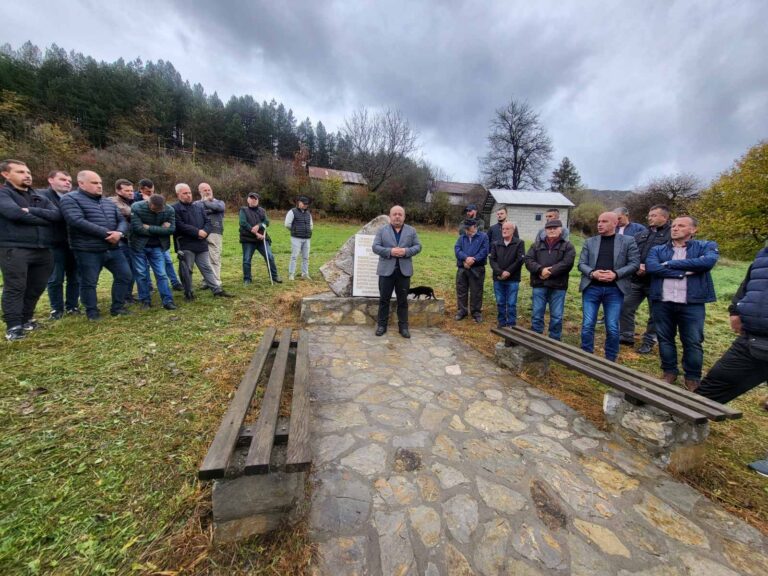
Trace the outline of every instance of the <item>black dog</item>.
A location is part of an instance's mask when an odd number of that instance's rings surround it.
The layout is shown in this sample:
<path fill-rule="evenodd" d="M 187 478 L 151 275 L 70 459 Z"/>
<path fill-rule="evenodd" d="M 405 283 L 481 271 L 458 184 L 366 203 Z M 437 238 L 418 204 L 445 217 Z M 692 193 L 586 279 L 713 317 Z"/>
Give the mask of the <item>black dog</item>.
<path fill-rule="evenodd" d="M 423 286 L 412 287 L 408 292 L 408 296 L 413 295 L 415 299 L 419 299 L 424 296 L 428 299 L 436 299 L 434 291 L 431 287 Z"/>

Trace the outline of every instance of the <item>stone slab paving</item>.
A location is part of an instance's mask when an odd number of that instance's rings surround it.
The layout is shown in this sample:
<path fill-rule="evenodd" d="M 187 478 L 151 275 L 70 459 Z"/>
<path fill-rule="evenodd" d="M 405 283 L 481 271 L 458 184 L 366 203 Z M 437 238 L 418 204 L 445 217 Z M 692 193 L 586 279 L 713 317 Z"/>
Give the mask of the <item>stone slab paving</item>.
<path fill-rule="evenodd" d="M 314 326 L 310 330 L 313 469 L 310 526 L 319 551 L 314 573 L 332 575 L 560 575 L 683 576 L 768 575 L 768 542 L 761 533 L 654 466 L 650 461 L 599 431 L 572 409 L 493 364 L 456 338 L 434 328 L 414 329 L 410 342 L 392 331 L 377 339 L 370 327 Z"/>

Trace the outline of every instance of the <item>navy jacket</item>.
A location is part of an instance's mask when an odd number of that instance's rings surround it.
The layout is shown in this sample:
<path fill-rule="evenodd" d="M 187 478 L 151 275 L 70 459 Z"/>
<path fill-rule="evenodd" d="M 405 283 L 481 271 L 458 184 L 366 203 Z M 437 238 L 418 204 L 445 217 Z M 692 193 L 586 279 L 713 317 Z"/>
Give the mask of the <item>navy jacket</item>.
<path fill-rule="evenodd" d="M 623 234 L 629 236 L 633 237 L 647 230 L 645 226 L 636 222 L 629 222 L 625 228 Z M 618 235 L 619 227 L 617 225 L 616 231 Z"/>
<path fill-rule="evenodd" d="M 55 224 L 61 220 L 61 215 L 58 208 L 49 201 L 44 195 L 32 190 L 18 190 L 7 182 L 0 190 L 0 246 L 5 247 L 34 248 L 52 248 L 54 240 Z M 28 212 L 24 212 L 23 208 L 27 208 Z"/>
<path fill-rule="evenodd" d="M 118 244 L 111 244 L 104 239 L 110 231 L 117 231 L 126 236 L 128 229 L 127 223 L 116 205 L 111 201 L 103 197 L 89 194 L 77 188 L 62 198 L 60 204 L 62 214 L 67 223 L 70 247 L 73 250 L 78 250 L 88 252 L 101 252 L 118 248 Z"/>
<path fill-rule="evenodd" d="M 68 247 L 67 228 L 66 222 L 62 215 L 60 220 L 54 223 L 53 230 L 53 247 Z M 37 190 L 38 193 L 44 196 L 58 209 L 60 209 L 60 197 L 56 191 L 49 187 L 50 188 Z"/>
<path fill-rule="evenodd" d="M 455 253 L 457 260 L 457 268 L 463 268 L 464 261 L 468 257 L 475 257 L 475 262 L 473 268 L 485 266 L 489 253 L 489 245 L 488 236 L 483 232 L 478 231 L 471 239 L 465 234 L 461 234 L 457 239 L 455 246 Z"/>
<path fill-rule="evenodd" d="M 749 334 L 768 338 L 768 248 L 761 250 L 757 255 L 737 293 L 734 297 L 732 305 L 729 309 L 732 313 L 738 314 L 741 318 L 744 331 Z"/>
<path fill-rule="evenodd" d="M 714 302 L 716 298 L 713 281 L 710 272 L 719 258 L 719 251 L 718 246 L 714 241 L 689 240 L 686 245 L 686 258 L 681 260 L 672 260 L 673 254 L 672 242 L 662 245 L 653 247 L 648 254 L 646 262 L 646 273 L 651 275 L 650 300 L 655 301 L 662 301 L 663 279 L 668 278 L 679 278 L 687 277 L 686 296 L 688 304 Z"/>
<path fill-rule="evenodd" d="M 206 238 L 201 239 L 198 235 L 200 229 L 210 234 L 212 230 L 212 226 L 211 221 L 204 208 L 201 204 L 192 203 L 188 204 L 177 202 L 171 206 L 175 210 L 176 222 L 175 236 L 177 243 L 177 251 L 189 250 L 196 253 L 207 252 L 209 248 Z"/>

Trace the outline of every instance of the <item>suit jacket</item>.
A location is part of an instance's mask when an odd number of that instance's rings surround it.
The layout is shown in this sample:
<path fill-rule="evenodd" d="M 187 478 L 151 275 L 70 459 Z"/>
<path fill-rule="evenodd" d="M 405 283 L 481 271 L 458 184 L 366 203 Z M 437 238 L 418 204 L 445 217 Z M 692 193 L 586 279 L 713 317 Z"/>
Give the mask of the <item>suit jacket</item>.
<path fill-rule="evenodd" d="M 616 284 L 623 294 L 627 294 L 630 288 L 631 276 L 639 269 L 640 261 L 639 251 L 634 238 L 630 236 L 616 234 L 614 242 L 614 254 L 613 269 L 617 276 Z M 581 250 L 578 267 L 582 275 L 579 290 L 583 291 L 589 286 L 592 280 L 589 276 L 595 268 L 600 247 L 601 235 L 588 238 L 585 242 Z"/>
<path fill-rule="evenodd" d="M 377 268 L 377 276 L 391 276 L 395 271 L 398 259 L 401 273 L 405 276 L 409 277 L 413 275 L 412 257 L 419 253 L 422 248 L 415 230 L 412 226 L 404 224 L 400 235 L 400 243 L 397 242 L 393 228 L 388 224 L 377 231 L 371 250 L 380 257 Z M 390 251 L 394 247 L 401 247 L 406 248 L 406 257 L 393 258 Z"/>

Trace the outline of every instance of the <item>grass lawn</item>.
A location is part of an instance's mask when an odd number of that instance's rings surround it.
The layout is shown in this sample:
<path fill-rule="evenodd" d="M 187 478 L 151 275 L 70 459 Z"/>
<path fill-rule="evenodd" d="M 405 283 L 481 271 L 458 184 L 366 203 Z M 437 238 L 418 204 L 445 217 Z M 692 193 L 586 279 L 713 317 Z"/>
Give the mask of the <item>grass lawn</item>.
<path fill-rule="evenodd" d="M 203 573 L 299 574 L 305 570 L 312 550 L 302 525 L 239 545 L 211 547 L 209 486 L 198 484 L 195 473 L 234 389 L 243 374 L 266 326 L 297 326 L 300 297 L 326 290 L 318 269 L 360 225 L 325 221 L 316 222 L 310 261 L 313 280 L 270 286 L 263 260 L 254 257 L 254 285 L 242 287 L 236 217 L 227 218 L 222 270 L 224 286 L 238 298 L 214 299 L 205 291 L 191 304 L 178 297 L 179 310 L 168 312 L 158 308 L 91 324 L 83 318 L 68 317 L 58 322 L 45 322 L 45 328 L 21 342 L 0 345 L 0 414 L 5 422 L 0 449 L 0 574 Z M 768 446 L 768 415 L 757 408 L 757 390 L 733 403 L 746 414 L 743 420 L 711 424 L 707 465 L 683 479 L 768 533 L 768 484 L 745 467 L 748 462 L 763 455 Z M 487 331 L 495 323 L 491 282 L 486 282 L 485 324 L 451 321 L 455 309 L 453 231 L 419 229 L 424 251 L 416 258 L 413 285 L 428 284 L 448 303 L 445 329 L 468 341 L 480 354 L 491 355 L 495 340 Z M 709 367 L 728 346 L 733 337 L 728 328 L 727 304 L 744 275 L 746 262 L 720 262 L 714 272 L 719 301 L 707 309 L 705 364 Z M 600 424 L 602 389 L 586 378 L 557 367 L 548 380 L 533 383 L 569 403 Z M 565 340 L 577 344 L 581 306 L 576 289 L 579 274 L 573 273 L 567 302 Z M 273 248 L 281 276 L 286 278 L 290 247 L 287 231 L 281 226 L 272 226 Z M 621 362 L 654 374 L 659 373 L 657 356 L 643 357 L 622 349 Z M 531 288 L 522 282 L 519 299 L 521 323 L 528 326 Z M 107 312 L 111 279 L 107 273 L 99 292 L 103 313 Z M 49 315 L 46 296 L 38 306 L 38 319 Z"/>

